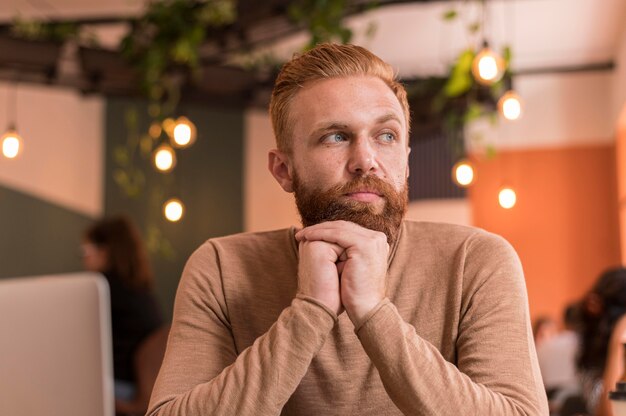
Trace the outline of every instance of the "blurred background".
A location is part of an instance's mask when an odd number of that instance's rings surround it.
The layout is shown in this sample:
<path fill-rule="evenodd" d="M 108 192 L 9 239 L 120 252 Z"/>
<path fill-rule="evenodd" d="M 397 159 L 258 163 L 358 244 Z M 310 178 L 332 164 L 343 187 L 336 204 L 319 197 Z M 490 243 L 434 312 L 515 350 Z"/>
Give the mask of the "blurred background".
<path fill-rule="evenodd" d="M 84 229 L 97 218 L 124 212 L 139 225 L 155 272 L 158 297 L 166 317 L 170 317 L 176 287 L 186 258 L 207 238 L 234 233 L 286 227 L 300 223 L 290 194 L 285 194 L 266 170 L 267 152 L 275 143 L 266 106 L 279 64 L 312 43 L 328 40 L 364 45 L 392 65 L 408 89 L 413 113 L 409 219 L 470 224 L 504 236 L 517 250 L 524 266 L 532 317 L 549 316 L 559 320 L 565 306 L 583 296 L 603 269 L 622 264 L 626 258 L 626 182 L 626 3 L 622 0 L 394 1 L 310 0 L 238 0 L 145 2 L 137 0 L 3 0 L 0 4 L 0 124 L 3 154 L 0 158 L 0 278 L 82 270 L 79 246 Z M 486 46 L 498 55 L 480 65 L 476 58 Z M 507 107 L 500 98 L 512 90 L 521 98 Z M 457 177 L 453 169 L 464 161 L 466 175 Z M 169 207 L 167 219 L 164 205 L 174 197 L 181 205 Z"/>

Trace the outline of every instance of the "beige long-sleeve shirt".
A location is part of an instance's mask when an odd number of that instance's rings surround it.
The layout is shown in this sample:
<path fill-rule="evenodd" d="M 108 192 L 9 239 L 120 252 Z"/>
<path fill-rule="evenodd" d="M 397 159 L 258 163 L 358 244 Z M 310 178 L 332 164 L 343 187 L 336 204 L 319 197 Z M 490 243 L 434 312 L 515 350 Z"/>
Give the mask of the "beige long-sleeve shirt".
<path fill-rule="evenodd" d="M 521 265 L 512 247 L 499 237 L 470 227 L 404 221 L 399 240 L 390 252 L 387 298 L 369 314 L 359 328 L 355 328 L 345 313 L 338 316 L 311 298 L 296 297 L 298 254 L 293 229 L 231 236 L 207 241 L 192 255 L 185 268 L 177 294 L 173 322 L 165 358 L 150 403 L 149 415 L 312 415 L 548 415 L 548 409 L 530 328 L 525 285 Z"/>

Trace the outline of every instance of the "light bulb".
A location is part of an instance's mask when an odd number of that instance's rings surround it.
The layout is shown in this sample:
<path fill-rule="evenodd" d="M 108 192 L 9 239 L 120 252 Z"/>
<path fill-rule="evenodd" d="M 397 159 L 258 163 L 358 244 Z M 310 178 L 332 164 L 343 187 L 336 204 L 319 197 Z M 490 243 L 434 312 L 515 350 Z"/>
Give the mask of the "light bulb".
<path fill-rule="evenodd" d="M 175 198 L 172 198 L 165 202 L 164 207 L 164 214 L 167 220 L 172 221 L 170 222 L 175 222 L 179 221 L 182 217 L 184 212 L 184 206 L 180 200 Z"/>
<path fill-rule="evenodd" d="M 522 103 L 521 99 L 517 93 L 512 90 L 508 90 L 499 100 L 498 105 L 501 115 L 508 120 L 514 121 L 521 117 L 522 113 Z"/>
<path fill-rule="evenodd" d="M 186 124 L 176 124 L 176 126 L 174 129 L 174 139 L 175 143 L 181 146 L 185 146 L 189 144 L 191 140 L 191 131 L 190 127 Z"/>
<path fill-rule="evenodd" d="M 161 126 L 158 122 L 154 122 L 150 125 L 149 130 L 149 135 L 152 139 L 156 139 L 155 140 L 159 138 L 162 132 L 162 128 Z"/>
<path fill-rule="evenodd" d="M 196 136 L 196 129 L 194 124 L 189 120 L 185 117 L 179 117 L 176 121 L 173 129 L 172 136 L 172 145 L 176 147 L 183 148 L 189 146 L 195 142 Z"/>
<path fill-rule="evenodd" d="M 491 85 L 499 80 L 504 75 L 504 62 L 502 58 L 488 47 L 484 47 L 474 58 L 472 66 L 472 73 L 477 82 L 484 85 Z"/>
<path fill-rule="evenodd" d="M 7 158 L 12 159 L 17 157 L 20 153 L 22 149 L 22 139 L 18 133 L 14 130 L 10 129 L 3 135 L 1 139 L 2 147 L 2 154 Z"/>
<path fill-rule="evenodd" d="M 453 175 L 452 176 L 454 181 L 457 185 L 462 187 L 466 187 L 472 184 L 474 180 L 474 168 L 466 159 L 462 159 L 454 165 L 452 171 Z"/>
<path fill-rule="evenodd" d="M 496 78 L 498 74 L 498 66 L 496 60 L 493 56 L 488 56 L 488 55 L 481 58 L 478 63 L 478 70 L 481 77 L 486 80 L 490 81 Z"/>
<path fill-rule="evenodd" d="M 176 156 L 173 149 L 167 144 L 163 144 L 157 148 L 154 152 L 153 157 L 154 164 L 157 169 L 163 172 L 167 172 L 171 171 L 174 167 L 176 163 Z"/>
<path fill-rule="evenodd" d="M 168 136 L 173 137 L 173 131 L 176 124 L 176 122 L 171 118 L 167 118 L 165 119 L 164 119 L 161 126 Z"/>
<path fill-rule="evenodd" d="M 516 194 L 514 190 L 510 188 L 506 187 L 500 190 L 498 197 L 500 206 L 506 209 L 509 209 L 515 206 L 516 202 Z"/>

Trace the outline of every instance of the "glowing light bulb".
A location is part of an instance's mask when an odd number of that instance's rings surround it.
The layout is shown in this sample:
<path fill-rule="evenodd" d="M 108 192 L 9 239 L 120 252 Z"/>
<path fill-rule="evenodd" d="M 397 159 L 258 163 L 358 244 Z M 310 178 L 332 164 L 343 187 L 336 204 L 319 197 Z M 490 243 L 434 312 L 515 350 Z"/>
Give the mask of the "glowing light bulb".
<path fill-rule="evenodd" d="M 516 194 L 514 190 L 510 188 L 505 187 L 500 190 L 498 198 L 500 206 L 506 209 L 510 209 L 516 205 Z"/>
<path fill-rule="evenodd" d="M 174 167 L 176 163 L 176 157 L 173 149 L 167 144 L 163 144 L 157 148 L 154 152 L 153 160 L 155 167 L 159 170 L 163 172 L 167 172 L 171 171 Z"/>
<path fill-rule="evenodd" d="M 492 80 L 497 77 L 498 73 L 498 66 L 496 60 L 493 56 L 485 56 L 479 60 L 478 65 L 479 73 L 483 79 L 488 80 Z"/>
<path fill-rule="evenodd" d="M 507 119 L 512 121 L 516 120 L 520 118 L 522 114 L 522 103 L 521 99 L 517 93 L 512 90 L 508 90 L 498 101 L 498 106 L 503 117 Z"/>
<path fill-rule="evenodd" d="M 22 149 L 22 139 L 16 131 L 11 129 L 4 134 L 1 139 L 2 145 L 2 154 L 7 158 L 12 159 L 17 157 L 20 153 Z"/>
<path fill-rule="evenodd" d="M 163 210 L 165 215 L 166 219 L 172 222 L 176 222 L 180 220 L 184 213 L 184 206 L 180 200 L 175 198 L 172 198 L 165 202 Z"/>
<path fill-rule="evenodd" d="M 474 168 L 465 158 L 456 163 L 453 167 L 453 180 L 457 185 L 462 187 L 466 187 L 472 184 L 474 180 Z"/>
<path fill-rule="evenodd" d="M 171 138 L 173 135 L 173 131 L 176 124 L 176 122 L 171 118 L 166 118 L 162 123 L 162 128 Z"/>
<path fill-rule="evenodd" d="M 188 145 L 191 140 L 191 130 L 189 126 L 185 124 L 177 124 L 174 130 L 174 140 L 178 145 L 183 146 Z"/>
<path fill-rule="evenodd" d="M 173 131 L 171 136 L 173 141 L 173 146 L 181 148 L 189 146 L 195 142 L 196 136 L 196 129 L 194 124 L 189 120 L 185 117 L 179 117 L 176 121 L 174 126 Z"/>
<path fill-rule="evenodd" d="M 489 48 L 485 46 L 475 57 L 472 66 L 472 72 L 477 82 L 484 85 L 490 85 L 498 81 L 504 73 L 503 66 L 504 68 L 504 63 L 503 59 Z"/>
<path fill-rule="evenodd" d="M 158 122 L 154 122 L 150 125 L 149 130 L 149 135 L 152 139 L 156 139 L 155 140 L 159 138 L 162 132 L 162 128 L 160 124 Z"/>

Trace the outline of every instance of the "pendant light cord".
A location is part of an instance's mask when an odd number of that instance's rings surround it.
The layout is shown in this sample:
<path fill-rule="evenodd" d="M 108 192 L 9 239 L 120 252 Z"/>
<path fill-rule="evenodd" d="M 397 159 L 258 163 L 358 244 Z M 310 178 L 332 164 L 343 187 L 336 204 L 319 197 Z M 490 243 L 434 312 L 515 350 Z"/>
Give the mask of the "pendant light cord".
<path fill-rule="evenodd" d="M 16 83 L 7 84 L 7 122 L 9 130 L 15 130 L 16 126 L 17 102 L 17 87 Z"/>

